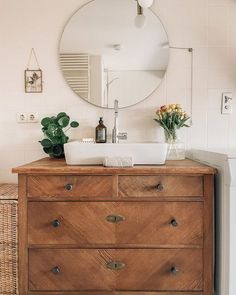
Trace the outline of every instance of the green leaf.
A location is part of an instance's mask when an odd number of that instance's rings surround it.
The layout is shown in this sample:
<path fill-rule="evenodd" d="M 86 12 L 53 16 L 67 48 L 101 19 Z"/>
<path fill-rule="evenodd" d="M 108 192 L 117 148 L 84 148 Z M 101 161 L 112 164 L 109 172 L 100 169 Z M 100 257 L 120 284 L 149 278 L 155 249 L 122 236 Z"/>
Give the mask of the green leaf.
<path fill-rule="evenodd" d="M 53 116 L 49 119 L 51 119 L 51 123 L 58 124 L 57 119 L 57 117 Z"/>
<path fill-rule="evenodd" d="M 65 136 L 64 135 L 64 133 L 61 127 L 57 127 L 54 132 L 54 136 L 59 137 Z"/>
<path fill-rule="evenodd" d="M 53 134 L 48 131 L 45 131 L 45 136 L 49 138 L 52 142 L 54 144 L 60 144 L 61 142 L 60 138 L 57 137 Z"/>
<path fill-rule="evenodd" d="M 62 117 L 58 120 L 58 124 L 63 128 L 67 127 L 69 123 L 70 119 L 68 116 L 64 116 Z"/>
<path fill-rule="evenodd" d="M 70 124 L 71 127 L 73 128 L 77 128 L 79 125 L 80 124 L 76 121 L 72 121 Z"/>
<path fill-rule="evenodd" d="M 47 139 L 44 139 L 40 142 L 41 144 L 44 148 L 49 148 L 53 145 L 52 144 L 51 140 Z"/>
<path fill-rule="evenodd" d="M 48 127 L 47 131 L 50 135 L 55 136 L 55 133 L 58 127 L 55 123 L 51 123 Z"/>
<path fill-rule="evenodd" d="M 43 118 L 41 121 L 41 125 L 45 127 L 48 127 L 49 124 L 52 123 L 52 122 L 51 118 L 47 117 Z"/>
<path fill-rule="evenodd" d="M 43 150 L 45 153 L 50 154 L 52 153 L 52 145 L 50 148 L 44 147 Z"/>
<path fill-rule="evenodd" d="M 61 144 L 64 144 L 68 142 L 69 138 L 69 137 L 64 134 L 61 138 Z"/>
<path fill-rule="evenodd" d="M 57 116 L 57 120 L 58 120 L 63 117 L 70 117 L 64 112 L 60 112 Z"/>

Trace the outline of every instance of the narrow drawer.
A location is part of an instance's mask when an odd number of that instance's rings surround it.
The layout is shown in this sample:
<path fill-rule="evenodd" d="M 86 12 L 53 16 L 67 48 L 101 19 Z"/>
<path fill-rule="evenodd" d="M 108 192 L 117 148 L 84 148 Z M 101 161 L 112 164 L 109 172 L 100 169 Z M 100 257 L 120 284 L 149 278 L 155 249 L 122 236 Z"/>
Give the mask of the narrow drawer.
<path fill-rule="evenodd" d="M 189 245 L 202 247 L 203 237 L 203 202 L 102 202 L 29 202 L 28 207 L 28 241 L 29 245 L 58 244 L 87 245 L 85 246 L 98 245 L 128 246 L 127 245 L 148 247 L 159 246 L 173 247 Z"/>
<path fill-rule="evenodd" d="M 164 197 L 168 196 L 179 197 L 186 197 L 203 196 L 203 180 L 201 176 L 167 176 L 160 175 L 156 176 L 119 176 L 119 197 Z"/>
<path fill-rule="evenodd" d="M 147 250 L 126 250 L 102 249 L 98 250 L 70 249 L 65 250 L 59 249 L 54 250 L 44 249 L 29 249 L 29 288 L 31 291 L 38 290 L 56 291 L 61 290 L 73 291 L 78 290 L 127 290 L 177 291 L 201 291 L 203 286 L 202 279 L 203 274 L 202 257 L 202 251 L 198 249 L 194 249 L 178 250 L 174 249 L 164 250 L 151 249 Z"/>
<path fill-rule="evenodd" d="M 28 197 L 32 198 L 43 197 L 92 197 L 111 197 L 113 194 L 113 176 L 98 176 L 93 176 L 28 176 Z"/>

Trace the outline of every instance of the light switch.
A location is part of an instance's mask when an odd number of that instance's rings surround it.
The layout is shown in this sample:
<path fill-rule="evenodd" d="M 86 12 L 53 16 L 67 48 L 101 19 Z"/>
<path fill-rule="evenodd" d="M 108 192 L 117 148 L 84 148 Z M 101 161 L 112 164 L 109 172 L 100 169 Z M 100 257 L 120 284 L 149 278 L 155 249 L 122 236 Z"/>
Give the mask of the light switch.
<path fill-rule="evenodd" d="M 226 92 L 222 94 L 222 105 L 221 110 L 222 114 L 232 114 L 232 102 L 233 96 L 231 92 Z"/>

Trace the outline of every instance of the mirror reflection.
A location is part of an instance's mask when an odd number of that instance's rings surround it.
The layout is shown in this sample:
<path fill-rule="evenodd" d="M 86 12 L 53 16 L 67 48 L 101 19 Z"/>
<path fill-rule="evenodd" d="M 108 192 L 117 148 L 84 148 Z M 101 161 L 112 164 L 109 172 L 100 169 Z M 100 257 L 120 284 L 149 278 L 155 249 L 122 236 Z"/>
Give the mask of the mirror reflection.
<path fill-rule="evenodd" d="M 113 108 L 115 99 L 119 100 L 119 107 L 125 107 L 136 104 L 149 96 L 160 84 L 165 74 L 167 68 L 169 57 L 169 45 L 167 35 L 161 22 L 157 16 L 149 9 L 141 9 L 136 0 L 95 0 L 90 2 L 78 10 L 69 20 L 65 27 L 61 38 L 59 50 L 60 58 L 60 64 L 64 77 L 69 85 L 77 95 L 89 102 L 97 106 L 107 108 Z"/>

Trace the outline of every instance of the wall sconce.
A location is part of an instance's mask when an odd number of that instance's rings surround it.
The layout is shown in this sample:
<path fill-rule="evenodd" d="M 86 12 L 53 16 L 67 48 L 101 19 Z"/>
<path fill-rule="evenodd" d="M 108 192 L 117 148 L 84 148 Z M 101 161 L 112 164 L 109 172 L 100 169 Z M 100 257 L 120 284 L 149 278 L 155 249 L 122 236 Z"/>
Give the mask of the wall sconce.
<path fill-rule="evenodd" d="M 139 5 L 143 8 L 148 8 L 152 6 L 153 2 L 153 0 L 138 0 Z"/>
<path fill-rule="evenodd" d="M 145 26 L 146 22 L 146 18 L 144 14 L 143 13 L 143 8 L 139 5 L 139 1 L 137 1 L 137 16 L 135 18 L 135 25 L 137 28 L 141 28 Z"/>

